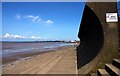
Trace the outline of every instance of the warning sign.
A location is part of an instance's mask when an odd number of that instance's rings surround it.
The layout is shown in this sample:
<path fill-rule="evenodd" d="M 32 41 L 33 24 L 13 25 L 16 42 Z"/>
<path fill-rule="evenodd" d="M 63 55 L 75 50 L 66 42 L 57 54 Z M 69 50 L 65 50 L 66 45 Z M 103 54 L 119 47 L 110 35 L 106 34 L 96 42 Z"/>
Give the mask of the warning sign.
<path fill-rule="evenodd" d="M 106 22 L 118 22 L 118 17 L 117 13 L 106 13 Z"/>

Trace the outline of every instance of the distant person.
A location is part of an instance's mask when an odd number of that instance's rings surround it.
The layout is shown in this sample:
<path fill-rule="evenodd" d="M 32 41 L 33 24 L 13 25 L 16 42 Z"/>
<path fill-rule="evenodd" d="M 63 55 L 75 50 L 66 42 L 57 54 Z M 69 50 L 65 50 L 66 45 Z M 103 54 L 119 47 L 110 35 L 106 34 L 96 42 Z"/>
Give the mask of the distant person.
<path fill-rule="evenodd" d="M 74 48 L 76 51 L 78 44 L 76 41 L 74 44 L 75 48 Z"/>
<path fill-rule="evenodd" d="M 76 41 L 74 44 L 74 46 L 78 46 L 79 45 Z"/>

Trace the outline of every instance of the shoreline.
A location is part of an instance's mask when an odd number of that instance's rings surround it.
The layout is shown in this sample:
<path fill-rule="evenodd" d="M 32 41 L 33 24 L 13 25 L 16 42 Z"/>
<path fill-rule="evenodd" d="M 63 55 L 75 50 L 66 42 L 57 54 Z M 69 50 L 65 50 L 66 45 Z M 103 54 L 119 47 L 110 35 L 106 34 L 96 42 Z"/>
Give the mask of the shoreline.
<path fill-rule="evenodd" d="M 26 60 L 39 55 L 50 52 L 55 51 L 59 51 L 63 49 L 71 47 L 72 46 L 61 46 L 63 47 L 59 47 L 53 50 L 49 49 L 51 50 L 43 51 L 34 52 L 24 53 L 25 52 L 17 53 L 13 56 L 15 57 L 5 57 L 3 58 L 2 56 L 2 65 L 12 64 L 13 63 L 17 61 L 24 60 L 25 59 Z"/>

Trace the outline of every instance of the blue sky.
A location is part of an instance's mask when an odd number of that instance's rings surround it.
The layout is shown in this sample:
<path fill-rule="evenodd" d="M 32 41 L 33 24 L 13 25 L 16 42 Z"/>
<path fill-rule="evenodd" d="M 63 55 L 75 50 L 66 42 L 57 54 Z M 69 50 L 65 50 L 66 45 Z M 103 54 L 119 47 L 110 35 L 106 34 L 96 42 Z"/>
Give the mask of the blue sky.
<path fill-rule="evenodd" d="M 119 12 L 118 10 L 119 18 L 120 16 L 120 1 L 118 0 L 119 1 L 117 5 L 118 5 Z"/>
<path fill-rule="evenodd" d="M 3 19 L 2 28 L 2 36 L 4 41 L 27 41 L 36 40 L 34 41 L 41 40 L 75 40 L 79 38 L 77 36 L 78 32 L 80 23 L 82 16 L 82 15 L 84 8 L 85 3 L 79 2 L 57 2 L 59 3 L 51 2 L 17 2 L 19 3 L 12 2 L 6 3 L 8 2 L 3 2 L 2 5 L 2 21 Z"/>

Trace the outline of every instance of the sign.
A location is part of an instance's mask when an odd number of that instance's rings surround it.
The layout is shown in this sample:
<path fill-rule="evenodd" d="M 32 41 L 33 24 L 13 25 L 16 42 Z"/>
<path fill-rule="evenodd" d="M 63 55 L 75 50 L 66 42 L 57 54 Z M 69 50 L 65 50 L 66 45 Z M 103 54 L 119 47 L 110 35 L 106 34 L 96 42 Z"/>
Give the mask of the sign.
<path fill-rule="evenodd" d="M 117 13 L 106 13 L 106 22 L 118 22 L 118 17 Z"/>

